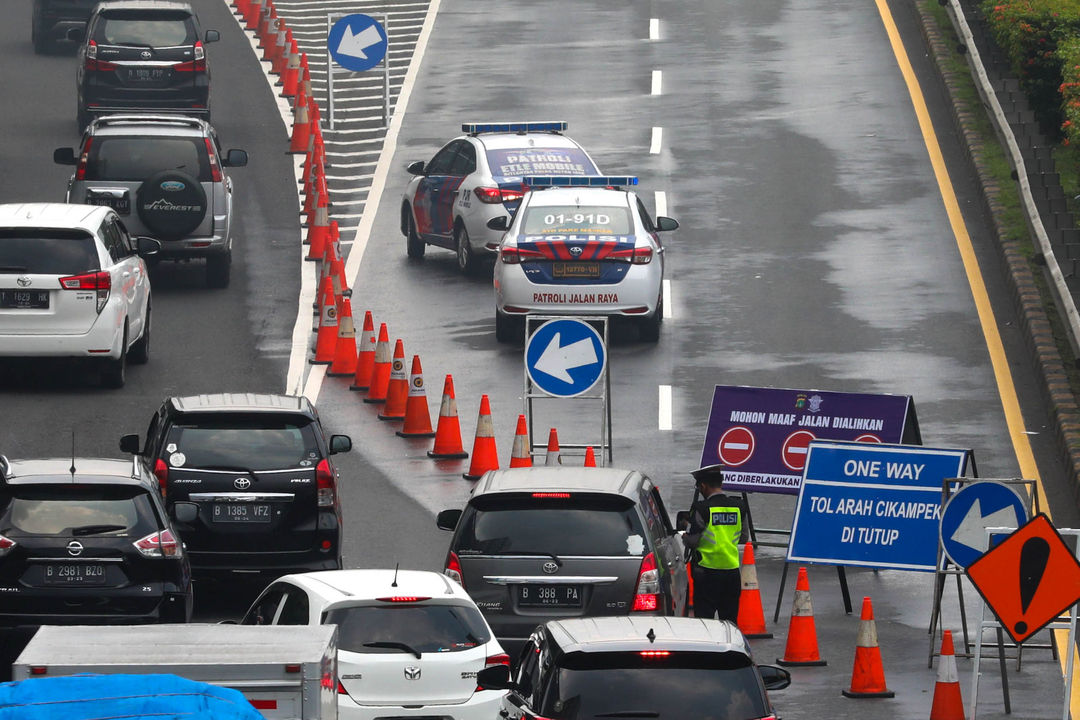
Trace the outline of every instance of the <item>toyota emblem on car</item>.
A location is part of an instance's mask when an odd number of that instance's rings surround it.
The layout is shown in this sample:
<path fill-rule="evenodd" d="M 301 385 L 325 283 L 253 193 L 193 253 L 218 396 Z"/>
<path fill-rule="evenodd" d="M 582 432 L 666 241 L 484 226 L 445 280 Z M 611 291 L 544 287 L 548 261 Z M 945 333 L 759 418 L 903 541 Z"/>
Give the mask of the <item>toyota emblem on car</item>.
<path fill-rule="evenodd" d="M 547 561 L 542 566 L 543 571 L 547 574 L 553 574 L 557 572 L 559 568 L 559 565 L 553 561 Z"/>
<path fill-rule="evenodd" d="M 234 480 L 234 485 L 237 489 L 241 490 L 245 490 L 249 488 L 252 483 L 250 479 L 245 477 L 239 477 Z"/>
<path fill-rule="evenodd" d="M 27 287 L 31 285 L 32 281 L 31 277 L 25 275 L 17 278 L 17 284 L 21 287 Z"/>
<path fill-rule="evenodd" d="M 152 57 L 152 53 L 148 50 L 144 50 L 140 53 L 140 57 L 145 60 L 150 58 Z"/>

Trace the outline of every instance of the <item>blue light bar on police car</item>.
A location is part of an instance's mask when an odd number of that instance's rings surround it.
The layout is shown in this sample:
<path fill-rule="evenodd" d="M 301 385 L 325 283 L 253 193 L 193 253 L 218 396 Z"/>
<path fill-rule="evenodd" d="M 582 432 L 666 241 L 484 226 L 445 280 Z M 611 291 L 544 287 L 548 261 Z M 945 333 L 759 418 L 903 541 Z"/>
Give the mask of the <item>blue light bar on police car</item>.
<path fill-rule="evenodd" d="M 523 178 L 523 184 L 529 188 L 552 187 L 611 187 L 634 186 L 638 184 L 638 178 L 634 176 L 604 176 L 589 175 L 585 176 L 527 176 Z"/>
<path fill-rule="evenodd" d="M 564 121 L 544 121 L 540 122 L 510 122 L 488 123 L 463 123 L 461 127 L 463 132 L 470 134 L 502 132 L 562 132 L 567 129 L 568 123 Z"/>

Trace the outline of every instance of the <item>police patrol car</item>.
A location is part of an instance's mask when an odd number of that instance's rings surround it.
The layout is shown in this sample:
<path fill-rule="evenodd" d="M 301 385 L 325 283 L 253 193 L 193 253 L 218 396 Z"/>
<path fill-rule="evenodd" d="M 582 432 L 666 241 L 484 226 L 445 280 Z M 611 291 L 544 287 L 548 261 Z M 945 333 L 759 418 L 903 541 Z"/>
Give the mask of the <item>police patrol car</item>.
<path fill-rule="evenodd" d="M 665 216 L 652 219 L 635 192 L 623 188 L 638 185 L 636 176 L 530 176 L 523 178 L 527 190 L 512 221 L 500 217 L 489 221 L 488 228 L 505 231 L 495 264 L 496 336 L 502 342 L 521 338 L 527 313 L 620 316 L 636 319 L 643 340 L 657 342 L 662 318 L 663 247 L 657 233 L 677 229 L 678 222 Z"/>
<path fill-rule="evenodd" d="M 486 222 L 495 217 L 509 218 L 517 208 L 522 195 L 522 176 L 539 174 L 580 175 L 597 174 L 599 170 L 584 149 L 563 134 L 567 127 L 567 122 L 506 122 L 502 123 L 466 123 L 461 126 L 465 134 L 449 142 L 427 163 L 416 161 L 406 167 L 415 177 L 405 190 L 400 211 L 400 227 L 407 240 L 407 255 L 412 258 L 423 258 L 427 244 L 455 250 L 460 271 L 468 274 L 480 268 L 482 260 L 495 254 L 501 234 L 488 228 Z"/>

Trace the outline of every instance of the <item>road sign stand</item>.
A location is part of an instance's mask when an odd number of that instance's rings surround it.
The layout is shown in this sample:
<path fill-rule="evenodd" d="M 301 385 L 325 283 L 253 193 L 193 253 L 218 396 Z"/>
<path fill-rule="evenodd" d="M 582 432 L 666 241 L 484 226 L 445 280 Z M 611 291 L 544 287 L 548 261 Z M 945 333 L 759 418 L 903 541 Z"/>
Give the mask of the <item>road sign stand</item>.
<path fill-rule="evenodd" d="M 946 553 L 942 542 L 939 537 L 937 570 L 935 574 L 934 599 L 928 630 L 930 636 L 927 668 L 932 667 L 933 660 L 940 646 L 939 630 L 943 630 L 941 620 L 943 597 L 947 575 L 956 576 L 958 606 L 960 612 L 965 651 L 955 653 L 959 657 L 973 657 L 967 621 L 962 578 L 966 571 L 950 559 Z M 948 478 L 942 481 L 942 508 L 961 489 L 971 483 L 990 480 L 1017 489 L 1023 488 L 1022 499 L 1026 499 L 1026 511 L 1028 517 L 1033 517 L 1042 510 L 1036 481 L 1016 478 L 1003 479 L 993 478 L 979 478 L 976 471 L 973 478 Z M 1028 645 L 1035 649 L 1051 649 L 1056 655 L 1056 650 L 1051 642 L 1050 646 L 1038 645 Z M 1018 645 L 1017 657 L 1018 669 L 1021 661 L 1021 651 Z M 974 455 L 971 459 L 973 471 L 975 470 Z"/>
<path fill-rule="evenodd" d="M 596 458 L 599 466 L 610 466 L 613 460 L 612 439 L 612 422 L 610 368 L 605 358 L 600 376 L 592 386 L 583 393 L 563 396 L 545 392 L 533 379 L 529 371 L 529 365 L 527 357 L 524 363 L 524 384 L 523 399 L 531 446 L 529 456 L 536 457 L 546 453 L 546 435 L 543 442 L 536 441 L 537 436 L 534 430 L 536 400 L 563 400 L 567 399 L 582 400 L 598 403 L 600 408 L 600 443 L 584 443 L 566 442 L 560 437 L 560 452 L 579 450 L 582 457 L 588 447 L 599 448 Z M 577 316 L 549 316 L 527 315 L 525 333 L 526 339 L 526 355 L 528 354 L 529 338 L 547 322 L 555 320 L 585 323 L 598 333 L 603 345 L 605 356 L 609 338 L 609 325 L 607 317 Z"/>
<path fill-rule="evenodd" d="M 388 14 L 384 13 L 382 17 L 382 27 L 386 35 L 386 44 L 385 53 L 381 59 L 381 63 L 383 67 L 384 93 L 384 127 L 388 127 L 390 122 L 390 100 L 389 39 Z M 336 64 L 334 54 L 328 44 L 326 61 L 327 77 L 327 96 L 328 130 L 335 130 L 334 76 Z M 328 39 L 337 21 L 356 15 L 356 13 L 339 12 L 327 14 L 327 33 Z M 342 67 L 348 72 L 363 72 L 364 70 L 352 70 Z"/>

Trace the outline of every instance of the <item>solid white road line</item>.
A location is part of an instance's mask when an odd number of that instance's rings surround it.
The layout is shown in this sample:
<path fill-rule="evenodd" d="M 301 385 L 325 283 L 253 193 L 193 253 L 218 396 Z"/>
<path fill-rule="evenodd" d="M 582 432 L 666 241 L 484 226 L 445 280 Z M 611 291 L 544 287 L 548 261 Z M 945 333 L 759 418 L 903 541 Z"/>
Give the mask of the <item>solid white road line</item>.
<path fill-rule="evenodd" d="M 651 77 L 651 95 L 662 95 L 662 71 L 654 70 Z"/>
<path fill-rule="evenodd" d="M 665 278 L 662 283 L 663 307 L 663 317 L 665 320 L 673 318 L 673 308 L 671 300 L 671 281 Z"/>
<path fill-rule="evenodd" d="M 666 192 L 662 191 L 656 191 L 654 196 L 655 200 L 654 199 L 655 216 L 667 216 L 668 210 Z"/>
<path fill-rule="evenodd" d="M 649 24 L 649 40 L 659 40 L 659 18 L 651 18 Z"/>
<path fill-rule="evenodd" d="M 659 154 L 661 150 L 662 136 L 662 127 L 653 127 L 650 148 L 650 154 Z"/>
<path fill-rule="evenodd" d="M 672 386 L 668 385 L 659 385 L 658 408 L 658 429 L 662 431 L 669 431 L 673 429 L 672 420 Z"/>

